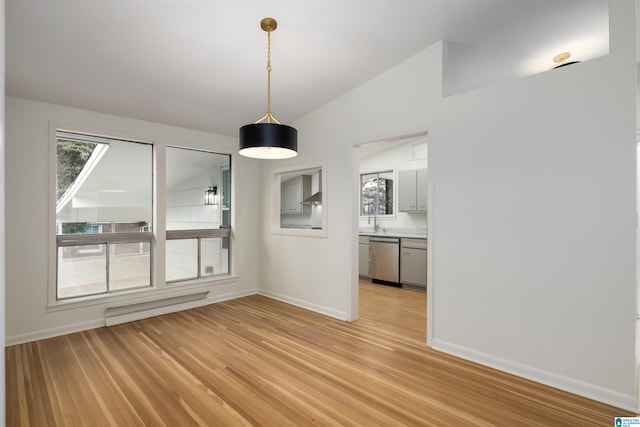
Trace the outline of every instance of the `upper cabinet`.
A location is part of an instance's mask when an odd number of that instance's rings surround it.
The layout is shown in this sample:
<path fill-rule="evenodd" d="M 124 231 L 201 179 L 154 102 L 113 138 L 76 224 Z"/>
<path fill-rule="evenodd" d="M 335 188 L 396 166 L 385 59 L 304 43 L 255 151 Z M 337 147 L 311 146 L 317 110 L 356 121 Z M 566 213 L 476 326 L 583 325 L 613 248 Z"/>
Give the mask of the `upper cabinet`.
<path fill-rule="evenodd" d="M 420 168 L 422 169 L 402 170 L 398 171 L 398 177 L 399 181 L 398 190 L 398 197 L 399 211 L 409 212 L 412 211 L 427 211 L 427 168 Z"/>
<path fill-rule="evenodd" d="M 311 175 L 300 175 L 283 182 L 281 183 L 281 214 L 303 214 L 307 215 L 311 213 L 311 207 L 307 204 L 303 205 L 301 202 L 311 195 Z"/>

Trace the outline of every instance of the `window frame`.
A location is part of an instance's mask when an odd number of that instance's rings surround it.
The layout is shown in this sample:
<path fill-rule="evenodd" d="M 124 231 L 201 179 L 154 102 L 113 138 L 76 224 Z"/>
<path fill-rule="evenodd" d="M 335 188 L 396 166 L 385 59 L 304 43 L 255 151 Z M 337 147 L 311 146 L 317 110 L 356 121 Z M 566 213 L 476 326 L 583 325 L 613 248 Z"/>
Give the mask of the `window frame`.
<path fill-rule="evenodd" d="M 298 164 L 275 168 L 270 171 L 271 177 L 271 184 L 270 188 L 271 194 L 271 234 L 282 235 L 321 238 L 328 238 L 329 228 L 328 214 L 329 210 L 328 183 L 328 174 L 326 164 L 319 162 L 314 162 L 310 163 Z M 306 171 L 313 169 L 320 169 L 322 178 L 320 185 L 320 190 L 322 193 L 322 229 L 281 228 L 281 191 L 282 177 L 293 173 Z"/>
<path fill-rule="evenodd" d="M 230 216 L 233 212 L 233 204 L 231 192 L 232 179 L 231 175 L 233 158 L 231 154 L 224 152 L 188 147 L 178 146 L 170 144 L 165 147 L 165 167 L 167 163 L 167 149 L 183 150 L 223 156 L 228 156 L 228 164 L 224 166 L 220 166 L 220 170 L 218 186 L 218 201 L 216 205 L 220 208 L 219 216 L 220 224 L 219 228 L 210 228 L 202 229 L 198 228 L 188 229 L 177 229 L 167 230 L 167 206 L 166 199 L 164 204 L 165 212 L 164 222 L 165 230 L 165 284 L 169 286 L 181 286 L 186 284 L 208 279 L 214 277 L 223 277 L 231 274 L 231 262 L 232 258 L 231 253 L 231 223 Z M 192 240 L 197 239 L 197 255 L 196 259 L 197 267 L 197 272 L 196 276 L 170 280 L 166 279 L 167 258 L 166 249 L 167 247 L 166 242 L 172 240 Z M 228 248 L 229 254 L 227 262 L 227 273 L 222 273 L 213 275 L 203 275 L 201 270 L 202 252 L 202 239 L 208 239 L 211 238 L 227 238 Z M 229 224 L 224 224 L 225 210 L 229 216 Z M 225 171 L 228 176 L 228 188 L 225 189 L 226 180 L 224 179 Z M 165 196 L 167 195 L 166 178 L 165 174 L 164 189 Z M 225 207 L 223 198 L 230 204 Z"/>
<path fill-rule="evenodd" d="M 222 275 L 213 275 L 194 280 L 167 284 L 165 274 L 165 248 L 166 238 L 165 217 L 165 206 L 166 147 L 173 147 L 191 149 L 228 155 L 230 159 L 229 169 L 231 185 L 229 190 L 233 201 L 234 185 L 234 166 L 237 160 L 234 151 L 218 144 L 214 147 L 196 140 L 190 142 L 188 138 L 180 143 L 160 137 L 150 138 L 146 135 L 142 136 L 136 131 L 116 130 L 78 124 L 50 121 L 49 126 L 48 163 L 48 195 L 49 203 L 48 226 L 48 246 L 47 312 L 54 312 L 106 304 L 113 305 L 152 301 L 163 298 L 186 295 L 199 291 L 211 290 L 213 286 L 217 286 L 236 282 L 239 278 L 235 272 L 235 251 L 233 226 L 235 222 L 235 213 L 231 212 L 229 226 L 220 233 L 229 237 L 229 273 Z M 150 248 L 151 254 L 151 286 L 140 287 L 112 292 L 57 300 L 57 258 L 56 201 L 56 167 L 57 131 L 63 131 L 148 144 L 152 146 L 152 182 L 153 186 L 152 203 L 152 217 L 153 231 L 136 232 L 137 237 L 144 234 L 146 240 L 151 235 Z M 118 238 L 118 233 L 107 233 L 114 238 Z M 64 237 L 78 238 L 78 235 L 68 235 Z M 87 237 L 85 242 L 92 244 L 91 238 Z M 96 326 L 100 326 L 103 321 L 97 321 Z"/>
<path fill-rule="evenodd" d="M 387 169 L 383 170 L 377 170 L 369 172 L 363 172 L 359 173 L 359 201 L 358 205 L 359 213 L 359 218 L 362 220 L 366 220 L 371 217 L 384 220 L 387 219 L 392 219 L 396 218 L 398 209 L 397 204 L 397 173 L 395 169 Z M 389 172 L 393 177 L 393 192 L 392 196 L 393 206 L 393 212 L 390 214 L 378 214 L 378 199 L 376 199 L 376 213 L 369 215 L 362 215 L 362 208 L 363 197 L 362 192 L 363 184 L 362 178 L 366 175 L 377 175 L 376 179 L 380 179 L 380 174 L 388 174 Z"/>
<path fill-rule="evenodd" d="M 153 195 L 155 190 L 154 173 L 154 152 L 155 148 L 153 144 L 132 139 L 100 135 L 94 133 L 75 131 L 56 127 L 52 147 L 52 153 L 55 157 L 55 166 L 54 170 L 56 191 L 54 196 L 56 214 L 54 220 L 56 224 L 55 235 L 55 301 L 71 300 L 153 287 L 153 261 L 154 250 L 152 244 L 152 232 L 63 233 L 64 222 L 58 228 L 59 214 L 67 204 L 71 202 L 78 191 L 100 163 L 105 153 L 115 146 L 131 148 L 135 150 L 142 149 L 144 156 L 143 161 L 150 162 L 144 167 L 149 169 L 150 175 L 143 180 L 149 185 L 148 192 L 148 206 L 151 210 L 145 222 L 153 224 L 154 199 Z M 65 295 L 61 288 L 61 262 L 63 261 L 61 247 L 78 247 L 77 255 L 87 255 L 93 253 L 100 253 L 104 258 L 104 289 L 89 291 L 75 295 Z M 149 257 L 148 270 L 142 273 L 144 279 L 142 283 L 123 288 L 118 288 L 112 278 L 112 266 L 116 265 L 115 255 L 111 253 L 111 248 L 119 244 L 130 244 L 133 243 L 149 243 Z M 93 144 L 94 148 L 78 174 L 65 190 L 58 198 L 58 191 L 57 184 L 59 168 L 58 160 L 60 141 L 73 141 L 84 144 Z M 102 225 L 97 225 L 102 232 Z M 80 222 L 88 224 L 91 222 Z"/>

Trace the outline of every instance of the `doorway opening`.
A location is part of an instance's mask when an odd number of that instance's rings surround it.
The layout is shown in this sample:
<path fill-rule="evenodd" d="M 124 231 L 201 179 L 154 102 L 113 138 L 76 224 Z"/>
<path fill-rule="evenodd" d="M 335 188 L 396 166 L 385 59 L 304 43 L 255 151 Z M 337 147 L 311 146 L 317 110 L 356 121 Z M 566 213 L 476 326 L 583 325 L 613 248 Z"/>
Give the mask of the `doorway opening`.
<path fill-rule="evenodd" d="M 355 148 L 354 163 L 358 178 L 357 202 L 358 246 L 358 301 L 362 319 L 375 320 L 382 330 L 392 330 L 400 335 L 426 342 L 427 286 L 427 195 L 426 174 L 428 163 L 427 131 L 361 144 Z M 388 324 L 379 323 L 375 319 L 373 306 L 384 309 L 392 316 L 386 317 Z M 415 327 L 403 329 L 401 324 L 403 320 Z"/>
<path fill-rule="evenodd" d="M 640 409 L 640 132 L 637 137 L 638 141 L 636 145 L 636 172 L 637 176 L 636 187 L 636 219 L 637 223 L 636 228 L 636 338 L 635 354 L 636 368 L 636 397 L 638 406 Z"/>

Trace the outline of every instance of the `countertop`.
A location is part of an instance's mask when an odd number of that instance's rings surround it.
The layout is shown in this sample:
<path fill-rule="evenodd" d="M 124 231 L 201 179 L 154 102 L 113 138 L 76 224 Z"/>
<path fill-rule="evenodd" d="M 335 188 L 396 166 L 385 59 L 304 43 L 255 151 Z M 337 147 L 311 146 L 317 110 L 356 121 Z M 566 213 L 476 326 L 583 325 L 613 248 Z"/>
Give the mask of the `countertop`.
<path fill-rule="evenodd" d="M 426 239 L 427 235 L 426 231 L 405 229 L 396 229 L 388 228 L 390 229 L 379 230 L 375 232 L 371 230 L 359 230 L 359 236 L 380 237 L 410 238 L 422 239 Z"/>

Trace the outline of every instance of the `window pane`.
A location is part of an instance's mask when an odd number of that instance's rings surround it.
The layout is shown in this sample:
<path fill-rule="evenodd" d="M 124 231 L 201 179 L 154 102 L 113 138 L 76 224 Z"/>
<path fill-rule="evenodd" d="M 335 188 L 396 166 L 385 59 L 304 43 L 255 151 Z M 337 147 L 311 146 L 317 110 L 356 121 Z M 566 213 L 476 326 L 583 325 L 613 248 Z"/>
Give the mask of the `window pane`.
<path fill-rule="evenodd" d="M 58 138 L 56 155 L 57 163 L 57 179 L 56 200 L 59 200 L 70 188 L 78 178 L 98 144 L 76 141 L 68 139 Z"/>
<path fill-rule="evenodd" d="M 322 191 L 322 167 L 313 167 L 308 169 L 290 170 L 274 175 L 274 178 L 279 178 L 280 182 L 280 219 L 279 223 L 281 229 L 295 229 L 322 230 L 324 219 L 322 209 L 323 198 Z"/>
<path fill-rule="evenodd" d="M 231 186 L 230 155 L 172 147 L 166 147 L 166 229 L 172 236 L 167 238 L 166 263 L 166 282 L 173 282 L 229 273 L 229 238 L 212 238 L 207 230 L 229 228 L 231 223 Z M 185 235 L 178 235 L 185 231 L 194 231 Z"/>
<path fill-rule="evenodd" d="M 379 174 L 378 183 L 378 205 L 377 214 L 382 215 L 388 215 L 393 214 L 393 172 L 385 172 Z"/>
<path fill-rule="evenodd" d="M 368 174 L 364 175 L 361 175 L 361 211 L 362 215 L 374 215 L 376 210 L 377 178 L 377 174 Z"/>
<path fill-rule="evenodd" d="M 58 132 L 57 145 L 57 193 L 56 212 L 57 234 L 75 234 L 144 231 L 150 231 L 152 214 L 152 146 L 148 144 L 62 132 Z"/>
<path fill-rule="evenodd" d="M 230 185 L 225 181 L 229 179 L 230 156 L 221 154 L 172 147 L 168 147 L 166 154 L 166 230 L 206 229 L 219 228 L 222 224 L 222 212 L 230 210 L 230 194 L 224 194 L 230 190 Z M 211 188 L 217 193 L 213 204 L 205 204 L 205 193 Z"/>
<path fill-rule="evenodd" d="M 64 247 L 58 248 L 57 271 L 57 298 L 66 298 L 93 294 L 104 293 L 107 291 L 106 278 L 106 256 L 105 245 L 101 244 L 97 245 L 88 245 Z"/>
<path fill-rule="evenodd" d="M 130 243 L 110 244 L 109 263 L 109 291 L 121 290 L 147 286 L 151 285 L 150 273 L 151 269 L 150 256 L 150 242 L 140 242 L 138 243 Z"/>
<path fill-rule="evenodd" d="M 142 143 L 57 129 L 56 134 L 56 234 L 60 236 L 71 234 L 93 235 L 98 239 L 83 237 L 76 240 L 88 243 L 67 247 L 64 239 L 57 239 L 58 244 L 62 243 L 58 249 L 57 298 L 66 298 L 106 293 L 111 291 L 151 285 L 151 269 L 150 244 L 147 237 L 141 236 L 139 243 L 130 233 L 152 232 L 153 158 L 153 149 L 151 144 Z M 110 237 L 103 240 L 101 236 L 108 233 Z M 127 233 L 126 237 L 118 233 Z"/>
<path fill-rule="evenodd" d="M 198 277 L 198 263 L 197 259 L 198 253 L 198 239 L 179 239 L 177 240 L 166 240 L 166 281 L 176 281 L 180 280 L 193 279 Z"/>
<path fill-rule="evenodd" d="M 391 215 L 394 213 L 393 202 L 394 196 L 393 175 L 393 171 L 388 171 L 384 172 L 379 172 L 361 175 L 361 216 L 382 215 Z"/>
<path fill-rule="evenodd" d="M 209 276 L 229 273 L 228 264 L 229 266 L 229 238 L 201 238 L 201 276 Z"/>

